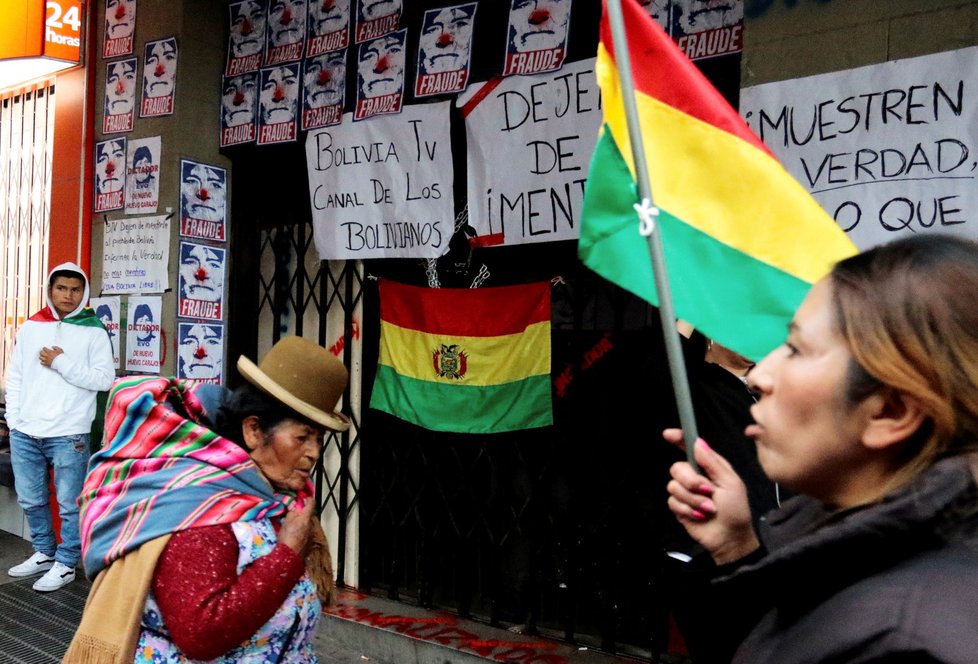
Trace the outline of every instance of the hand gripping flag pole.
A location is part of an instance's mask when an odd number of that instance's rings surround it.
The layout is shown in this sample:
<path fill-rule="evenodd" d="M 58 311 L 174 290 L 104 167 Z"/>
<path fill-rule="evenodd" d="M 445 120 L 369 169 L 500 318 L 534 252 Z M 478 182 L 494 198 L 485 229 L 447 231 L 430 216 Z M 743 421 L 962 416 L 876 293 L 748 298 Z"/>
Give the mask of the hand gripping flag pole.
<path fill-rule="evenodd" d="M 632 71 L 621 7 L 620 0 L 606 0 L 606 9 L 612 34 L 614 51 L 626 117 L 628 132 L 636 174 L 636 179 L 641 205 L 634 205 L 641 224 L 636 226 L 636 231 L 646 236 L 652 263 L 660 321 L 662 326 L 667 356 L 688 462 L 699 472 L 699 468 L 694 459 L 694 445 L 698 435 L 685 361 L 683 357 L 669 285 L 659 225 L 654 222 L 659 210 L 654 207 L 632 77 Z"/>

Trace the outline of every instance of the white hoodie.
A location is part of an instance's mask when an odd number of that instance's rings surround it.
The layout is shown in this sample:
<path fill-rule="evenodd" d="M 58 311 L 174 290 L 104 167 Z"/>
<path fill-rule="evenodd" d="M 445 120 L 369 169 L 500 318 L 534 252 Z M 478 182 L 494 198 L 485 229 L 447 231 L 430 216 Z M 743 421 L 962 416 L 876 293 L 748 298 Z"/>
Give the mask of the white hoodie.
<path fill-rule="evenodd" d="M 6 390 L 6 419 L 9 428 L 31 436 L 43 438 L 72 435 L 90 432 L 96 409 L 96 392 L 110 389 L 115 376 L 113 354 L 108 334 L 102 326 L 87 326 L 62 322 L 48 294 L 48 307 L 55 320 L 37 320 L 37 314 L 23 324 L 18 332 L 8 371 Z M 78 265 L 69 262 L 60 264 L 49 273 L 46 288 L 49 294 L 51 273 L 62 270 L 76 272 L 83 277 L 85 285 L 81 303 L 69 316 L 77 315 L 87 306 L 90 292 L 88 278 Z M 60 346 L 64 352 L 56 357 L 50 368 L 44 366 L 38 357 L 42 348 Z"/>

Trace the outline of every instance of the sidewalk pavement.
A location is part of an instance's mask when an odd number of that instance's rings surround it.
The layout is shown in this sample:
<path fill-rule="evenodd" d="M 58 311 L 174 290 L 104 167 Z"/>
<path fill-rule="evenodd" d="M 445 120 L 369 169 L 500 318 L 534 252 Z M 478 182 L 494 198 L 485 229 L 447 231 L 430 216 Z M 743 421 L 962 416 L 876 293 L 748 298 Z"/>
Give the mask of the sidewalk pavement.
<path fill-rule="evenodd" d="M 452 614 L 420 608 L 348 590 L 339 590 L 337 602 L 325 610 L 314 643 L 321 664 L 480 664 L 489 661 L 530 664 L 622 664 L 646 661 L 612 655 L 539 636 L 531 636 L 459 618 Z M 33 552 L 29 541 L 0 530 L 0 604 L 7 608 L 0 612 L 0 662 L 7 664 L 59 664 L 78 623 L 90 584 L 79 571 L 76 581 L 53 593 L 37 593 L 29 588 L 34 579 L 17 579 L 8 577 L 5 570 L 27 558 Z"/>
<path fill-rule="evenodd" d="M 34 552 L 30 542 L 0 529 L 0 630 L 0 664 L 59 664 L 78 624 L 90 584 L 79 569 L 75 581 L 61 589 L 50 593 L 38 593 L 30 588 L 37 577 L 14 578 L 7 575 L 7 569 L 23 561 Z M 328 620 L 322 620 L 315 642 L 316 652 L 322 664 L 395 664 L 371 656 L 357 647 L 339 642 L 328 628 Z"/>
<path fill-rule="evenodd" d="M 492 627 L 485 624 L 459 618 L 453 614 L 421 608 L 348 590 L 340 590 L 336 604 L 327 610 L 320 632 L 348 648 L 357 648 L 370 655 L 372 661 L 387 664 L 483 664 L 487 661 L 529 664 L 623 664 L 649 660 L 616 656 L 546 637 L 526 635 L 518 631 Z"/>

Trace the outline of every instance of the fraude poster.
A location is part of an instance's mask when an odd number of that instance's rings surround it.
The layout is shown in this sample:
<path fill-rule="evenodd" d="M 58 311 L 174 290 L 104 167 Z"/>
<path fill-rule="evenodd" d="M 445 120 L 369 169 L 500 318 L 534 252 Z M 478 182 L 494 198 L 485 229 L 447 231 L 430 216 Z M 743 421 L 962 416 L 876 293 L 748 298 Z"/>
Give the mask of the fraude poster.
<path fill-rule="evenodd" d="M 594 58 L 564 65 L 559 71 L 529 76 L 518 75 L 470 86 L 458 101 L 465 119 L 468 182 L 469 222 L 476 230 L 478 243 L 483 246 L 509 245 L 577 239 L 586 178 L 602 118 L 600 94 L 594 75 Z"/>
<path fill-rule="evenodd" d="M 454 229 L 453 167 L 449 127 L 449 101 L 439 103 L 408 106 L 400 114 L 374 117 L 360 122 L 345 121 L 340 125 L 309 132 L 306 139 L 306 157 L 316 247 L 321 259 L 354 259 L 396 257 L 436 258 L 446 251 Z"/>
<path fill-rule="evenodd" d="M 790 173 L 812 194 L 861 250 L 913 233 L 940 232 L 974 238 L 978 232 L 978 188 L 974 187 L 978 164 L 975 150 L 978 145 L 978 99 L 974 85 L 978 78 L 978 46 L 964 49 L 803 78 L 745 88 L 740 95 L 740 113 Z"/>

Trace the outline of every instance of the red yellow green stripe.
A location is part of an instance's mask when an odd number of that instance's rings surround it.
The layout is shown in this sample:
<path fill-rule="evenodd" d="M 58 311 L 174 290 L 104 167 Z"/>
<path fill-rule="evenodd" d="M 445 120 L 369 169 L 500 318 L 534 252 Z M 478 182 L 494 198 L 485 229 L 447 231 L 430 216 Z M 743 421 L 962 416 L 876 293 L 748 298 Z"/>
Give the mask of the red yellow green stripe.
<path fill-rule="evenodd" d="M 654 203 L 661 210 L 659 222 L 676 313 L 719 342 L 757 359 L 784 338 L 786 323 L 811 284 L 826 274 L 834 262 L 857 251 L 845 234 L 811 196 L 788 174 L 721 95 L 635 2 L 622 2 L 646 164 Z M 653 303 L 657 302 L 647 242 L 637 231 L 635 171 L 618 73 L 615 65 L 610 28 L 606 17 L 602 22 L 596 69 L 606 125 L 594 153 L 587 183 L 579 255 L 590 268 Z"/>
<path fill-rule="evenodd" d="M 431 430 L 464 433 L 493 433 L 552 425 L 551 381 L 550 286 L 548 282 L 478 289 L 439 289 L 423 288 L 382 280 L 379 285 L 381 320 L 379 364 L 369 406 Z"/>
<path fill-rule="evenodd" d="M 655 204 L 719 241 L 810 283 L 819 280 L 839 257 L 856 253 L 853 245 L 830 216 L 768 152 L 741 138 L 650 97 L 636 89 L 636 100 L 643 130 L 643 145 Z M 633 174 L 634 165 L 615 65 L 603 47 L 599 47 L 597 74 L 601 88 L 606 124 Z M 780 231 L 789 220 L 792 241 L 786 242 L 784 232 L 763 232 L 773 222 Z M 751 223 L 736 225 L 730 221 L 731 210 L 736 211 L 737 217 Z M 826 251 L 812 251 L 814 245 Z M 668 168 L 650 166 L 668 164 Z"/>
<path fill-rule="evenodd" d="M 521 380 L 534 375 L 550 375 L 550 356 L 538 351 L 550 344 L 550 320 L 528 325 L 523 333 L 497 336 L 451 336 L 425 333 L 382 321 L 381 333 L 380 364 L 395 366 L 400 374 L 420 380 L 458 382 L 467 385 L 493 385 Z M 433 354 L 441 348 L 453 345 L 466 354 L 466 374 L 460 379 L 441 379 L 435 368 Z"/>
<path fill-rule="evenodd" d="M 549 282 L 542 282 L 480 289 L 426 288 L 384 280 L 380 284 L 380 314 L 383 321 L 405 328 L 438 334 L 457 336 L 496 336 L 520 333 L 531 323 L 550 321 Z"/>
<path fill-rule="evenodd" d="M 472 434 L 495 433 L 552 425 L 551 381 L 549 375 L 531 377 L 525 380 L 489 387 L 439 383 L 402 376 L 389 366 L 379 365 L 370 405 L 429 430 Z"/>

